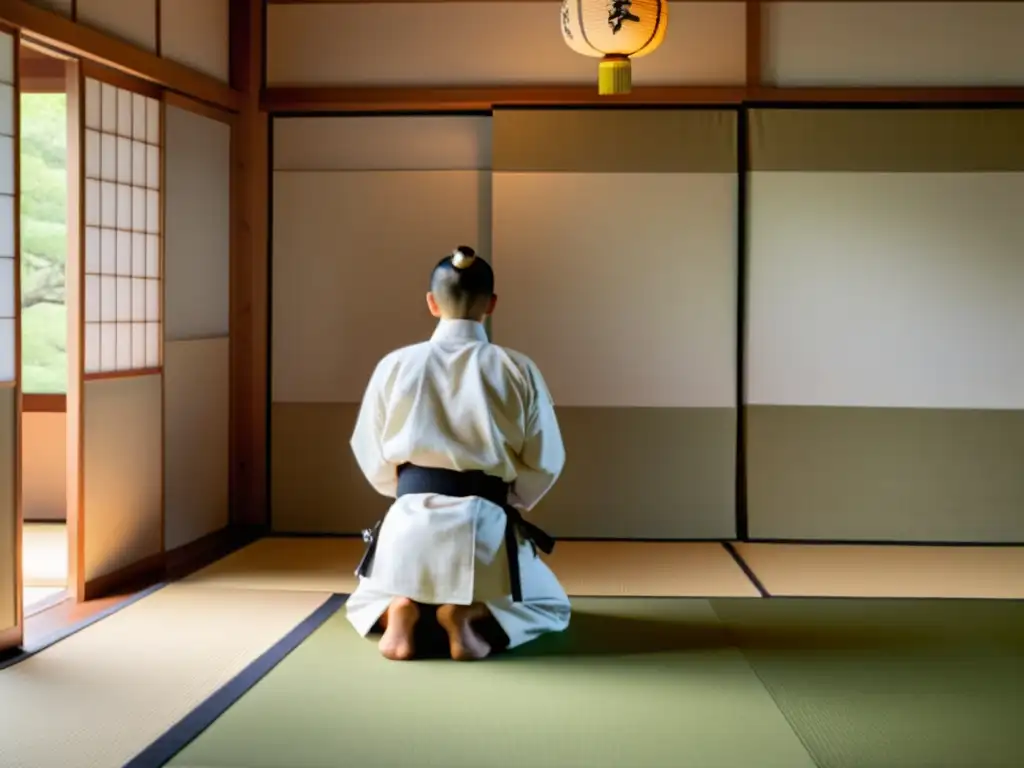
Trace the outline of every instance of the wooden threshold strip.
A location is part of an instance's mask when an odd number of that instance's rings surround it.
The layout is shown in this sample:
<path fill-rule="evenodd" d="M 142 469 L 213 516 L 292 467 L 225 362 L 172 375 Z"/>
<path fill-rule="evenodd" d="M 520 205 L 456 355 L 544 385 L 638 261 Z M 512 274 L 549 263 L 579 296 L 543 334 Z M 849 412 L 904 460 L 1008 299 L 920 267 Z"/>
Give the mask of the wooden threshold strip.
<path fill-rule="evenodd" d="M 22 412 L 29 413 L 62 413 L 66 412 L 66 395 L 62 394 L 47 394 L 23 393 L 22 398 Z"/>
<path fill-rule="evenodd" d="M 1024 87 L 869 87 L 841 88 L 745 86 L 644 86 L 635 88 L 632 93 L 619 96 L 598 96 L 596 85 L 581 86 L 486 87 L 474 88 L 271 87 L 264 90 L 260 106 L 269 113 L 432 112 L 483 111 L 502 106 L 739 106 L 752 103 L 851 104 L 935 104 L 986 103 L 1024 106 Z"/>
<path fill-rule="evenodd" d="M 162 374 L 162 367 L 153 367 L 155 368 L 136 369 L 116 371 L 87 373 L 82 377 L 86 381 L 107 380 L 125 378 L 135 378 Z"/>
<path fill-rule="evenodd" d="M 238 111 L 242 94 L 214 78 L 88 27 L 52 12 L 35 6 L 24 0 L 0 0 L 0 19 L 20 29 L 25 38 L 89 60 L 95 61 L 153 82 L 169 90 L 178 92 L 232 111 Z"/>

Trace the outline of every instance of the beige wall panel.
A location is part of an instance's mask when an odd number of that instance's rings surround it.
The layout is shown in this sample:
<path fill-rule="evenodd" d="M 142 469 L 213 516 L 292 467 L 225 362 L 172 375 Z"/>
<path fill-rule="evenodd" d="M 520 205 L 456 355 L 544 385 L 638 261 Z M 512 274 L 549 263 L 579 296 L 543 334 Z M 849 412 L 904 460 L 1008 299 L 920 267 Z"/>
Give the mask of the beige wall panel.
<path fill-rule="evenodd" d="M 22 441 L 23 477 L 23 516 L 27 521 L 66 520 L 67 456 L 67 421 L 65 413 L 33 413 L 23 413 L 22 420 L 23 436 Z"/>
<path fill-rule="evenodd" d="M 368 116 L 351 117 L 277 118 L 273 124 L 274 170 L 479 170 L 491 168 L 491 118 L 487 116 Z"/>
<path fill-rule="evenodd" d="M 558 408 L 558 416 L 568 455 L 564 476 L 532 516 L 537 523 L 556 536 L 611 538 L 734 538 L 736 409 Z M 272 410 L 271 449 L 273 529 L 280 532 L 356 533 L 374 523 L 386 512 L 390 501 L 372 491 L 353 459 L 349 441 L 358 411 L 357 404 L 275 403 Z"/>
<path fill-rule="evenodd" d="M 225 336 L 229 330 L 230 214 L 231 133 L 229 125 L 174 107 L 167 107 L 166 112 L 166 188 L 165 285 L 165 338 L 171 340 Z"/>
<path fill-rule="evenodd" d="M 130 565 L 160 552 L 163 454 L 161 376 L 153 375 L 86 381 L 83 402 L 84 434 L 83 439 L 85 539 L 85 579 L 94 579 Z"/>
<path fill-rule="evenodd" d="M 750 169 L 756 171 L 844 171 L 894 173 L 917 172 L 1024 171 L 1024 108 L 932 108 L 924 109 L 760 109 L 752 111 L 750 122 Z"/>
<path fill-rule="evenodd" d="M 1024 241 L 1024 173 L 894 174 L 793 173 L 751 173 L 748 289 L 747 402 L 752 404 L 997 409 L 1024 409 L 1024 263 L 1019 245 Z"/>
<path fill-rule="evenodd" d="M 29 0 L 30 4 L 60 13 L 61 15 L 70 16 L 72 11 L 74 0 Z"/>
<path fill-rule="evenodd" d="M 493 321 L 494 340 L 529 355 L 539 365 L 559 406 L 731 407 L 735 405 L 737 180 L 734 174 L 645 174 L 495 173 L 493 237 L 499 305 Z"/>
<path fill-rule="evenodd" d="M 542 109 L 536 110 L 503 109 L 495 111 L 493 120 L 494 166 L 495 171 L 549 171 L 624 173 L 735 173 L 737 165 L 738 112 L 730 110 L 657 109 L 653 110 L 607 109 Z"/>
<path fill-rule="evenodd" d="M 220 338 L 166 343 L 164 352 L 165 400 L 165 549 L 172 550 L 221 529 L 228 524 L 228 436 L 229 390 L 229 339 Z"/>
<path fill-rule="evenodd" d="M 355 461 L 349 443 L 359 408 L 359 404 L 323 403 L 273 403 L 270 428 L 271 526 L 275 532 L 312 532 L 357 533 L 379 521 L 389 508 L 391 501 L 375 492 L 364 478 Z"/>
<path fill-rule="evenodd" d="M 472 171 L 409 172 L 276 172 L 273 180 L 272 395 L 276 402 L 360 402 L 373 369 L 382 356 L 397 348 L 429 338 L 435 324 L 426 307 L 425 298 L 433 265 L 460 243 L 478 246 L 482 255 L 489 253 L 490 173 Z"/>
<path fill-rule="evenodd" d="M 557 414 L 568 457 L 564 474 L 537 510 L 536 521 L 557 536 L 591 538 L 722 539 L 735 537 L 736 408 L 596 408 L 558 407 Z"/>
<path fill-rule="evenodd" d="M 160 0 L 161 55 L 209 75 L 224 82 L 229 81 L 229 0 Z"/>
<path fill-rule="evenodd" d="M 759 406 L 748 408 L 746 433 L 748 518 L 750 537 L 786 539 L 962 542 L 1024 542 L 1024 473 L 1020 468 L 1024 450 L 1024 411 L 952 410 L 917 408 L 839 408 Z"/>
<path fill-rule="evenodd" d="M 267 77 L 268 85 L 348 85 L 352 86 L 593 84 L 596 89 L 598 60 L 576 54 L 565 45 L 560 30 L 558 1 L 534 2 L 382 3 L 287 5 L 271 5 L 268 10 Z M 668 36 L 657 51 L 634 62 L 634 84 L 739 84 L 745 81 L 745 11 L 743 2 L 689 2 L 672 5 Z"/>
<path fill-rule="evenodd" d="M 1024 85 L 1024 58 L 1020 54 L 1024 30 L 1024 2 L 765 2 L 764 76 L 769 83 L 787 86 L 929 86 Z"/>
<path fill-rule="evenodd" d="M 16 527 L 18 523 L 16 501 L 17 421 L 17 391 L 10 387 L 0 387 L 0 631 L 13 627 L 17 622 L 17 574 L 15 566 L 17 551 Z"/>
<path fill-rule="evenodd" d="M 130 42 L 146 50 L 156 51 L 157 7 L 156 0 L 77 0 L 77 18 L 79 22 Z"/>

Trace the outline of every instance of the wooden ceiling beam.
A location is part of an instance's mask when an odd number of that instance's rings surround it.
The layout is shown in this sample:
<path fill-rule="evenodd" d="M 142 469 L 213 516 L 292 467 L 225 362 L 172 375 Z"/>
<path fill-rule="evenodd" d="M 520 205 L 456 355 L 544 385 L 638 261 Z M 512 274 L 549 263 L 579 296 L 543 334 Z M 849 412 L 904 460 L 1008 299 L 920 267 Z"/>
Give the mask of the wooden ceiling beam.
<path fill-rule="evenodd" d="M 262 108 L 271 114 L 298 113 L 306 114 L 360 112 L 452 112 L 485 111 L 504 106 L 611 106 L 615 105 L 660 106 L 737 106 L 756 103 L 844 104 L 991 104 L 1024 105 L 1024 87 L 868 87 L 860 88 L 850 87 L 694 86 L 644 86 L 634 88 L 632 93 L 620 96 L 598 96 L 596 86 L 478 87 L 426 88 L 270 87 L 263 92 Z"/>
<path fill-rule="evenodd" d="M 20 29 L 26 39 L 120 70 L 157 84 L 167 89 L 231 111 L 238 111 L 241 104 L 241 93 L 209 76 L 78 23 L 52 12 L 32 5 L 24 0 L 0 0 L 0 19 Z"/>
<path fill-rule="evenodd" d="M 724 105 L 741 103 L 745 92 L 745 87 L 703 87 L 699 86 L 663 87 L 659 86 L 634 88 L 632 93 L 619 96 L 598 96 L 596 85 L 562 86 L 414 88 L 276 87 L 265 89 L 261 103 L 264 110 L 273 113 L 289 112 L 418 111 L 484 111 L 503 106 L 624 105 L 666 105 L 689 104 Z"/>

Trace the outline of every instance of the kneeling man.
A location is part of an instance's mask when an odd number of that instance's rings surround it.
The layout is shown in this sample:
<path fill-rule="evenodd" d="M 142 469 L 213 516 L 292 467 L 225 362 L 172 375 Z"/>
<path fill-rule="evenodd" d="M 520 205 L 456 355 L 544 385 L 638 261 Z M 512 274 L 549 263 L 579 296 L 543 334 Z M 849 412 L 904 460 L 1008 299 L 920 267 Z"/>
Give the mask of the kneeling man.
<path fill-rule="evenodd" d="M 453 660 L 478 660 L 504 648 L 513 648 L 549 632 L 564 631 L 570 620 L 570 600 L 537 551 L 550 553 L 554 540 L 523 518 L 552 487 L 564 467 L 565 453 L 550 394 L 536 365 L 524 355 L 489 343 L 483 322 L 496 306 L 492 268 L 464 245 L 438 263 L 432 273 L 426 304 L 439 322 L 431 340 L 390 353 L 378 365 L 369 382 L 351 442 L 355 456 L 368 481 L 379 493 L 396 499 L 383 520 L 364 534 L 368 548 L 359 568 L 360 584 L 347 603 L 347 617 L 363 636 L 381 630 L 380 652 L 391 660 L 407 660 L 416 656 L 416 626 L 425 619 L 443 628 Z"/>

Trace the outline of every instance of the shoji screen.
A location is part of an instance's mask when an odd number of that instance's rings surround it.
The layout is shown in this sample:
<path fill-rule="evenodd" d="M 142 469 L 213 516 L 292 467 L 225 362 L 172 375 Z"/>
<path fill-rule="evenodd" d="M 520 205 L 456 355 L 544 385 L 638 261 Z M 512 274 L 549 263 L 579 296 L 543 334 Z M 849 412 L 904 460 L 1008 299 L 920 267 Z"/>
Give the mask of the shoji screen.
<path fill-rule="evenodd" d="M 489 253 L 490 179 L 490 118 L 474 116 L 443 117 L 278 118 L 273 125 L 272 338 L 271 493 L 274 530 L 356 532 L 378 518 L 388 504 L 369 487 L 352 458 L 349 442 L 359 404 L 374 366 L 383 355 L 401 346 L 427 339 L 435 325 L 424 304 L 430 273 L 436 261 L 461 243 L 477 244 L 483 255 Z"/>
<path fill-rule="evenodd" d="M 22 641 L 20 590 L 20 439 L 20 295 L 18 287 L 19 267 L 17 141 L 19 122 L 19 95 L 17 74 L 18 40 L 14 32 L 0 27 L 0 652 L 17 645 Z"/>
<path fill-rule="evenodd" d="M 1024 225 L 1024 110 L 755 110 L 751 125 L 748 404 L 748 484 L 750 533 L 752 537 L 867 540 L 1024 541 Z"/>
<path fill-rule="evenodd" d="M 81 285 L 82 306 L 74 299 L 68 312 L 81 311 L 82 336 L 70 342 L 69 364 L 73 366 L 68 401 L 70 429 L 71 475 L 81 473 L 72 486 L 79 515 L 87 522 L 79 534 L 87 596 L 96 580 L 159 555 L 163 541 L 162 501 L 163 439 L 162 432 L 163 212 L 163 108 L 159 92 L 142 83 L 117 77 L 115 82 L 102 82 L 90 74 L 79 83 L 69 100 L 81 110 L 71 118 L 81 123 L 83 220 L 81 228 L 81 248 L 70 256 L 71 285 Z"/>
<path fill-rule="evenodd" d="M 566 474 L 542 507 L 543 524 L 562 536 L 648 538 L 726 538 L 735 535 L 737 203 L 737 121 L 735 112 L 702 110 L 503 110 L 494 114 L 493 242 L 499 304 L 493 322 L 494 341 L 529 354 L 541 368 L 555 400 L 567 450 Z"/>
<path fill-rule="evenodd" d="M 229 316 L 231 126 L 227 123 L 169 103 L 166 107 L 166 206 L 164 364 L 165 386 L 165 547 L 173 549 L 225 527 L 228 520 Z"/>

